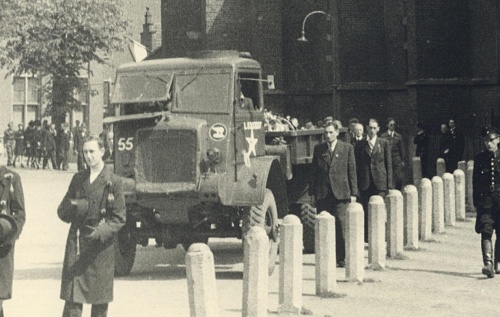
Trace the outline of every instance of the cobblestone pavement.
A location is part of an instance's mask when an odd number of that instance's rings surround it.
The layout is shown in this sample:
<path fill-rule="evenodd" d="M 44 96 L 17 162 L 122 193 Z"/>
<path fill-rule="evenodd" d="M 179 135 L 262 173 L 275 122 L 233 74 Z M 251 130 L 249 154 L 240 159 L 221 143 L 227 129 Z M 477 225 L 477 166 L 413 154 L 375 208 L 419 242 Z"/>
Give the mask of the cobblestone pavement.
<path fill-rule="evenodd" d="M 480 274 L 482 264 L 480 248 L 480 237 L 473 232 L 473 218 L 465 222 L 457 222 L 456 227 L 447 227 L 445 233 L 434 237 L 435 242 L 420 242 L 420 250 L 405 252 L 405 260 L 387 260 L 387 269 L 383 271 L 367 271 L 364 284 L 345 282 L 345 269 L 337 268 L 339 298 L 320 298 L 315 295 L 314 266 L 314 255 L 303 255 L 303 306 L 315 316 L 479 316 L 483 317 L 500 316 L 500 276 L 490 280 Z M 13 299 L 5 302 L 6 316 L 23 317 L 27 316 L 50 317 L 61 315 L 63 303 L 59 298 L 60 275 L 68 225 L 63 223 L 57 218 L 56 209 L 65 192 L 75 168 L 69 172 L 16 169 L 22 176 L 27 206 L 27 225 L 16 247 L 16 266 Z M 147 247 L 138 247 L 137 260 L 131 275 L 115 281 L 114 301 L 110 304 L 109 316 L 129 317 L 136 316 L 189 316 L 189 309 L 184 261 L 185 254 L 180 246 L 174 250 L 155 248 L 152 243 Z M 242 258 L 241 241 L 234 239 L 211 239 L 208 243 L 215 255 L 218 301 L 221 316 L 241 316 L 242 280 Z M 269 281 L 269 316 L 277 316 L 279 270 L 277 269 Z M 90 316 L 90 308 L 85 305 L 84 316 Z"/>

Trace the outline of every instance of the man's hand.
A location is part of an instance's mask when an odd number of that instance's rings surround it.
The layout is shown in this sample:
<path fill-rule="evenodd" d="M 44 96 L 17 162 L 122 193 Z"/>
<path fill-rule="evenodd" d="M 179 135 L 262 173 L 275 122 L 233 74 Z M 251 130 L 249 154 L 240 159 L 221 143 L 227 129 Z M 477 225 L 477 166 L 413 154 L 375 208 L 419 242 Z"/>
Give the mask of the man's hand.
<path fill-rule="evenodd" d="M 101 238 L 100 237 L 99 231 L 97 227 L 92 227 L 94 226 L 87 225 L 85 228 L 91 232 L 84 237 L 88 240 L 95 241 Z"/>

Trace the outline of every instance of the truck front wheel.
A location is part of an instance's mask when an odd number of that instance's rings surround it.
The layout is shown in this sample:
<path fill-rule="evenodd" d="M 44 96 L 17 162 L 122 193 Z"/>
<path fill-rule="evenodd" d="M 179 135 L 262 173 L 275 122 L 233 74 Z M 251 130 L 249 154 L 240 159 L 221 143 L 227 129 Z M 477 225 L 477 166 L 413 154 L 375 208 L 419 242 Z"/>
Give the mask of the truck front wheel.
<path fill-rule="evenodd" d="M 117 239 L 115 246 L 115 276 L 125 276 L 129 275 L 132 269 L 135 260 L 136 250 L 136 242 L 131 233 L 131 227 L 127 224 L 118 232 Z"/>
<path fill-rule="evenodd" d="M 266 189 L 263 204 L 258 206 L 253 206 L 245 210 L 242 219 L 242 236 L 244 241 L 246 235 L 252 226 L 259 226 L 264 228 L 269 238 L 269 258 L 268 271 L 270 276 L 273 273 L 276 263 L 278 252 L 279 241 L 278 218 L 277 206 L 272 190 Z"/>

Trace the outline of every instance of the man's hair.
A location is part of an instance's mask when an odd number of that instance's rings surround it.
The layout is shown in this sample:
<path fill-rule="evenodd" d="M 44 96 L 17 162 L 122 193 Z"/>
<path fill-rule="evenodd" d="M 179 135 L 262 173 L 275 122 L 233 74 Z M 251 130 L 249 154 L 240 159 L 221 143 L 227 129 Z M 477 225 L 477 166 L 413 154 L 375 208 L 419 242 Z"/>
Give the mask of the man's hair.
<path fill-rule="evenodd" d="M 396 124 L 396 119 L 395 121 L 394 117 L 388 117 L 387 122 L 388 125 L 391 121 L 394 121 Z"/>
<path fill-rule="evenodd" d="M 324 127 L 325 129 L 329 126 L 333 126 L 336 131 L 338 131 L 340 128 L 337 122 L 335 121 L 329 121 L 325 123 Z"/>
<path fill-rule="evenodd" d="M 351 118 L 349 121 L 349 125 L 356 123 L 359 123 L 359 120 L 356 118 Z"/>
<path fill-rule="evenodd" d="M 84 144 L 88 142 L 96 141 L 100 149 L 104 149 L 104 143 L 102 139 L 98 136 L 92 135 L 92 134 L 85 137 L 84 138 L 82 144 Z"/>
<path fill-rule="evenodd" d="M 378 120 L 374 119 L 375 118 L 370 118 L 368 124 L 369 125 L 371 123 L 376 123 L 377 125 L 378 127 L 379 125 L 379 124 Z"/>

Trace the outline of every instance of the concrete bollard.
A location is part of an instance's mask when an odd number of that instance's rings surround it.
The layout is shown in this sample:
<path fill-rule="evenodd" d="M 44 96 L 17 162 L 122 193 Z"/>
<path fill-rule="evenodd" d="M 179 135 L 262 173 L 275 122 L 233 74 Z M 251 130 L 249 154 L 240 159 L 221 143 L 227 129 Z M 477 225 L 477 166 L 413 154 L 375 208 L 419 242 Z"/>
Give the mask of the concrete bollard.
<path fill-rule="evenodd" d="M 456 215 L 456 219 L 462 220 L 466 220 L 465 189 L 465 174 L 462 170 L 458 169 L 454 171 L 455 187 L 455 203 Z"/>
<path fill-rule="evenodd" d="M 242 317 L 261 317 L 268 316 L 268 283 L 269 239 L 263 227 L 256 226 L 252 226 L 245 237 L 244 245 L 243 280 L 243 284 Z"/>
<path fill-rule="evenodd" d="M 372 270 L 381 270 L 385 269 L 387 249 L 385 240 L 386 234 L 386 210 L 384 201 L 382 197 L 377 195 L 375 195 L 370 197 L 368 208 L 370 212 L 368 212 L 370 227 L 368 240 L 369 242 L 369 254 L 368 261 Z"/>
<path fill-rule="evenodd" d="M 280 229 L 280 265 L 279 288 L 279 298 L 278 313 L 291 314 L 295 314 L 299 315 L 302 307 L 302 245 L 303 229 L 300 220 L 296 215 L 291 214 L 284 217 L 282 225 Z"/>
<path fill-rule="evenodd" d="M 395 258 L 399 254 L 403 253 L 404 249 L 404 241 L 403 243 L 404 236 L 403 232 L 404 228 L 403 211 L 403 197 L 400 191 L 396 190 L 390 190 L 386 197 L 387 217 L 388 230 L 387 249 L 387 255 L 391 258 Z"/>
<path fill-rule="evenodd" d="M 473 179 L 474 161 L 470 159 L 467 163 L 466 178 L 466 209 L 470 211 L 474 211 L 473 198 Z"/>
<path fill-rule="evenodd" d="M 452 226 L 456 226 L 456 220 L 455 197 L 455 183 L 454 176 L 448 172 L 443 175 L 444 195 L 444 213 L 445 225 Z"/>
<path fill-rule="evenodd" d="M 465 175 L 467 167 L 467 162 L 465 161 L 459 161 L 457 164 L 457 169 L 462 170 L 464 173 Z"/>
<path fill-rule="evenodd" d="M 208 246 L 202 243 L 195 243 L 190 246 L 186 254 L 185 259 L 189 298 L 190 312 L 190 317 L 218 317 L 219 313 L 215 273 L 213 254 Z"/>
<path fill-rule="evenodd" d="M 336 291 L 336 243 L 335 218 L 330 213 L 323 211 L 316 217 L 315 234 L 316 248 L 315 257 L 315 271 L 316 291 L 316 295 L 323 295 L 332 293 Z"/>
<path fill-rule="evenodd" d="M 419 210 L 420 232 L 420 239 L 424 241 L 431 239 L 432 233 L 432 223 L 433 219 L 432 214 L 433 209 L 432 188 L 432 184 L 430 180 L 424 177 L 421 181 L 421 188 L 419 194 Z"/>
<path fill-rule="evenodd" d="M 347 220 L 346 253 L 346 277 L 348 280 L 362 282 L 364 278 L 364 225 L 364 214 L 362 205 L 358 203 L 349 203 L 347 210 Z"/>
<path fill-rule="evenodd" d="M 412 160 L 412 177 L 413 183 L 418 189 L 419 187 L 419 185 L 422 178 L 422 168 L 421 161 L 420 157 L 413 157 Z"/>
<path fill-rule="evenodd" d="M 407 185 L 404 189 L 403 196 L 404 194 L 404 205 L 406 224 L 406 230 L 405 234 L 406 238 L 406 247 L 415 250 L 419 248 L 419 224 L 418 201 L 418 193 L 417 188 L 413 185 Z"/>
<path fill-rule="evenodd" d="M 440 177 L 442 177 L 446 171 L 446 169 L 445 160 L 442 158 L 438 158 L 436 162 L 436 175 Z"/>
<path fill-rule="evenodd" d="M 444 197 L 443 182 L 440 176 L 434 176 L 432 179 L 432 189 L 433 193 L 432 194 L 433 202 L 432 206 L 433 220 L 433 231 L 437 234 L 445 232 L 444 217 L 444 202 L 443 195 Z"/>

